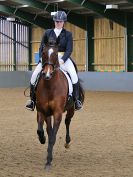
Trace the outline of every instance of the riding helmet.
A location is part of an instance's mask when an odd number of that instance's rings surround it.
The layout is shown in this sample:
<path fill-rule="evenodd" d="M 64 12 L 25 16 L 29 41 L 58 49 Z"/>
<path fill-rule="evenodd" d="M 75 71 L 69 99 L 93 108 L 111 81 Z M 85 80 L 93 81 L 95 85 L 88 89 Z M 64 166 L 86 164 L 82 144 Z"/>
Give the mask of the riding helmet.
<path fill-rule="evenodd" d="M 65 21 L 63 22 L 67 21 L 67 14 L 63 11 L 57 11 L 53 17 L 53 20 L 56 21 Z"/>

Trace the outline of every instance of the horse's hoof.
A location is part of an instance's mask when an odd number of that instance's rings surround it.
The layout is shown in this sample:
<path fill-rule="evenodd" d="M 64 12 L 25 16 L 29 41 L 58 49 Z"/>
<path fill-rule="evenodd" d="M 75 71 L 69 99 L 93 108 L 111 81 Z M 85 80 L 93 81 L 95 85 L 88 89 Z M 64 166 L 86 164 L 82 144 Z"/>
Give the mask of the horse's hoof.
<path fill-rule="evenodd" d="M 37 130 L 38 138 L 41 144 L 45 144 L 46 140 L 46 137 L 44 136 L 44 132 L 42 131 Z"/>
<path fill-rule="evenodd" d="M 69 144 L 65 143 L 65 145 L 64 145 L 67 150 L 70 146 L 70 142 Z"/>
<path fill-rule="evenodd" d="M 48 171 L 51 170 L 51 164 L 46 163 L 44 169 Z"/>
<path fill-rule="evenodd" d="M 45 144 L 46 140 L 46 137 L 45 136 L 42 138 L 39 137 L 39 140 L 41 144 Z"/>

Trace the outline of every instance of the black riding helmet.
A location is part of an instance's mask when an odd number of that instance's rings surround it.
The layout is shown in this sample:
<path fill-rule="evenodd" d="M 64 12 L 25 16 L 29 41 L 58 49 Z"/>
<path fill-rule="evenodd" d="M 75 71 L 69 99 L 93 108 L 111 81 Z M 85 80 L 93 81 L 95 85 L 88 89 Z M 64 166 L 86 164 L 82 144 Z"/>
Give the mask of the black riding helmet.
<path fill-rule="evenodd" d="M 56 21 L 65 21 L 63 22 L 67 21 L 67 14 L 63 11 L 57 11 L 53 17 L 53 20 Z"/>

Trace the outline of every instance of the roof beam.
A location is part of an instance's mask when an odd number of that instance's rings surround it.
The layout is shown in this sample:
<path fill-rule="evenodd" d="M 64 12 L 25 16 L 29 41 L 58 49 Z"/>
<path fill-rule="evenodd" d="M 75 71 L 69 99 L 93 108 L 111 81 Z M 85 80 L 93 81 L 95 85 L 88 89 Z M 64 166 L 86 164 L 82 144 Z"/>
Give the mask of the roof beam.
<path fill-rule="evenodd" d="M 49 7 L 48 3 L 43 3 L 39 1 L 33 0 L 28 0 L 30 1 L 24 0 L 19 1 L 21 0 L 12 0 L 12 2 L 14 2 L 24 5 L 29 5 L 31 7 L 43 10 L 46 10 L 46 8 L 48 12 L 50 12 L 54 10 L 54 6 L 52 6 L 50 5 Z"/>
<path fill-rule="evenodd" d="M 28 23 L 34 24 L 41 27 L 46 29 L 52 27 L 52 22 L 48 19 L 41 17 L 37 17 L 34 21 L 34 18 L 35 16 L 29 13 L 22 11 L 18 9 L 17 12 L 15 8 L 8 7 L 4 5 L 0 5 L 0 12 L 1 12 L 11 15 L 15 16 L 24 20 L 25 21 L 30 22 Z M 15 15 L 14 13 L 15 11 Z"/>
<path fill-rule="evenodd" d="M 127 0 L 128 3 L 133 3 L 133 0 Z"/>
<path fill-rule="evenodd" d="M 66 0 L 66 1 L 76 4 L 80 5 L 85 8 L 92 10 L 99 15 L 103 16 L 123 26 L 125 26 L 125 14 L 121 12 L 118 10 L 113 9 L 111 10 L 107 10 L 105 5 L 102 5 L 91 1 L 85 0 Z"/>
<path fill-rule="evenodd" d="M 110 0 L 112 1 L 108 1 L 107 4 L 118 4 L 118 5 L 127 3 L 129 1 L 127 0 L 118 0 L 120 1 L 116 0 L 118 1 L 114 0 Z"/>
<path fill-rule="evenodd" d="M 50 5 L 49 3 L 43 3 L 39 1 L 35 0 L 30 1 L 24 0 L 19 1 L 21 0 L 11 0 L 14 2 L 24 5 L 28 5 L 33 8 L 35 8 L 46 11 L 50 13 L 53 11 L 55 11 L 55 9 L 54 5 Z M 68 16 L 68 22 L 69 22 L 75 25 L 84 29 L 86 29 L 86 17 L 70 12 Z M 58 10 L 63 10 L 59 8 L 58 8 Z"/>

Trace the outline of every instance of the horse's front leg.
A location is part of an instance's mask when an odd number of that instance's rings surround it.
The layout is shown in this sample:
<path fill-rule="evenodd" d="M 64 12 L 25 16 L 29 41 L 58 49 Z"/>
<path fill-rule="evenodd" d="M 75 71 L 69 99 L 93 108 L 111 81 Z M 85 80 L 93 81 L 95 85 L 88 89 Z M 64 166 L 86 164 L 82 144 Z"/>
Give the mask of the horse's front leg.
<path fill-rule="evenodd" d="M 71 118 L 73 117 L 74 113 L 74 107 L 70 108 L 72 109 L 67 110 L 66 118 L 65 118 L 66 132 L 66 139 L 65 148 L 69 148 L 70 144 L 69 144 L 71 140 L 70 135 L 69 126 L 70 128 Z"/>
<path fill-rule="evenodd" d="M 44 117 L 42 113 L 38 112 L 37 113 L 37 119 L 38 127 L 37 132 L 39 140 L 41 144 L 45 144 L 46 138 L 44 135 L 43 125 L 44 123 Z"/>
<path fill-rule="evenodd" d="M 48 150 L 47 148 L 48 153 L 47 157 L 46 168 L 52 165 L 51 164 L 53 157 L 53 153 L 52 155 L 53 151 L 53 147 L 56 141 L 56 136 L 62 119 L 62 113 L 56 113 L 55 115 L 54 113 L 54 118 L 53 129 L 50 128 L 48 134 L 49 141 L 48 144 Z"/>

